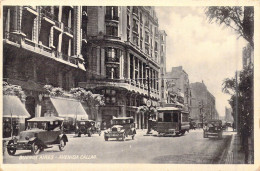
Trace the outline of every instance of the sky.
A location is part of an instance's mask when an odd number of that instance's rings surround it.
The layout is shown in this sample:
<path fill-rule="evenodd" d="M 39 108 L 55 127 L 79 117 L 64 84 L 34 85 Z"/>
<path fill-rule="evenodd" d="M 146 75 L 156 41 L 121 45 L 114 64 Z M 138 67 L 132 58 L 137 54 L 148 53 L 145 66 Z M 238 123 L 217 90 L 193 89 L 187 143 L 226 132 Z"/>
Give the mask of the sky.
<path fill-rule="evenodd" d="M 189 76 L 190 83 L 199 82 L 203 80 L 208 90 L 216 97 L 216 108 L 220 116 L 225 116 L 225 106 L 230 107 L 228 103 L 229 95 L 225 94 L 221 91 L 223 80 L 226 78 L 230 78 L 235 76 L 235 71 L 242 69 L 242 50 L 247 42 L 242 37 L 238 38 L 238 34 L 229 28 L 213 23 L 209 23 L 204 12 L 204 7 L 155 7 L 159 23 L 159 29 L 165 30 L 167 34 L 166 41 L 166 68 L 167 72 L 170 72 L 172 67 L 183 66 L 183 68 Z"/>

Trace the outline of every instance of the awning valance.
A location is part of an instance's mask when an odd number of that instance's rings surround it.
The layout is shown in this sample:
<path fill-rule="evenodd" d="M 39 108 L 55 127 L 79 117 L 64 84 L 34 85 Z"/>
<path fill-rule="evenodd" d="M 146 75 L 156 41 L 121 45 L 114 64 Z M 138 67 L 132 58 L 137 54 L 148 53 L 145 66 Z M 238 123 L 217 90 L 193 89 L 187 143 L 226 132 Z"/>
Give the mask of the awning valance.
<path fill-rule="evenodd" d="M 17 96 L 13 96 L 5 95 L 3 97 L 3 117 L 7 117 L 22 118 L 29 118 L 30 116 L 30 115 L 26 109 L 25 107 Z"/>
<path fill-rule="evenodd" d="M 76 118 L 80 120 L 83 119 L 88 119 L 88 116 L 82 105 L 79 101 L 69 99 L 55 98 L 50 98 L 53 105 L 57 112 L 59 117 L 67 117 Z"/>

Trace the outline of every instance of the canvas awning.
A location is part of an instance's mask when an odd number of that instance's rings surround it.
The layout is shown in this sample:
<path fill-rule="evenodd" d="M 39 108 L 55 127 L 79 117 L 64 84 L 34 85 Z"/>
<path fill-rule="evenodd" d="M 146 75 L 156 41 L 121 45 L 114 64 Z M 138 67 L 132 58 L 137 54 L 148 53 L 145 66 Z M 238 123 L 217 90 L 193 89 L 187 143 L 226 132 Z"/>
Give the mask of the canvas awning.
<path fill-rule="evenodd" d="M 3 97 L 3 117 L 7 117 L 22 118 L 29 118 L 30 116 L 30 115 L 26 109 L 25 107 L 17 96 L 13 96 L 5 95 Z"/>
<path fill-rule="evenodd" d="M 57 112 L 59 117 L 63 117 L 68 118 L 66 117 L 77 118 L 78 120 L 87 119 L 88 119 L 88 116 L 81 103 L 78 101 L 70 99 L 54 98 L 50 98 L 53 105 Z"/>

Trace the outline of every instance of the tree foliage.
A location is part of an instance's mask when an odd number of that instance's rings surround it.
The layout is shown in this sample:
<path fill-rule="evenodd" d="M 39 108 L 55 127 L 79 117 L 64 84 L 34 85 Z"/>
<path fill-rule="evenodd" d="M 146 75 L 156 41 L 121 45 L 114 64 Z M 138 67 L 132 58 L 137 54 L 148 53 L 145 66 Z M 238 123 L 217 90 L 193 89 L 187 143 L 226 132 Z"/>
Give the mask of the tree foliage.
<path fill-rule="evenodd" d="M 94 107 L 102 105 L 106 104 L 104 102 L 104 97 L 102 95 L 98 94 L 94 94 L 90 91 L 86 91 L 85 89 L 78 87 L 76 88 L 72 88 L 70 91 L 71 94 L 76 98 L 82 101 L 86 102 L 89 107 Z"/>
<path fill-rule="evenodd" d="M 232 114 L 235 120 L 235 122 L 238 122 L 239 127 L 239 131 L 242 135 L 247 136 L 251 135 L 253 132 L 253 121 L 254 109 L 253 102 L 254 98 L 253 81 L 253 70 L 251 67 L 247 67 L 241 72 L 240 72 L 238 80 L 237 87 L 236 86 L 236 80 L 235 78 L 227 79 L 223 82 L 223 87 L 222 91 L 231 95 L 231 99 L 229 101 L 233 111 Z M 238 115 L 236 117 L 236 110 L 238 111 Z M 236 88 L 237 90 L 237 97 L 236 94 Z"/>
<path fill-rule="evenodd" d="M 8 83 L 4 81 L 3 84 L 3 95 L 8 95 L 17 96 L 19 97 L 21 101 L 25 101 L 26 97 L 26 96 L 24 92 L 21 87 L 21 86 L 9 84 Z"/>
<path fill-rule="evenodd" d="M 231 28 L 238 33 L 239 37 L 241 36 L 250 43 L 250 44 L 254 49 L 254 39 L 253 41 L 254 35 L 254 7 L 250 6 L 240 7 L 242 6 L 212 6 L 206 8 L 205 13 L 207 16 L 210 23 L 215 22 L 221 25 L 223 24 Z"/>

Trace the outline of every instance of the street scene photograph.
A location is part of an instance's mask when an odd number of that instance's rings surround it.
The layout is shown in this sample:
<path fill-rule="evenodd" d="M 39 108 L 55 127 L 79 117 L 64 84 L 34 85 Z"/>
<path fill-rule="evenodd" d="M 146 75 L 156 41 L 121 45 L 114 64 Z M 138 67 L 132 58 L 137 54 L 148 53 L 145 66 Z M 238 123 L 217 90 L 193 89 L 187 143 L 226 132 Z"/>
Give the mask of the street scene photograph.
<path fill-rule="evenodd" d="M 58 164 L 74 163 L 97 164 L 230 164 L 255 164 L 254 121 L 254 31 L 255 6 L 83 6 L 31 6 L 3 5 L 2 10 L 3 21 L 2 54 L 3 77 L 2 92 L 3 109 L 2 116 L 2 164 Z"/>

